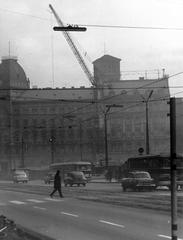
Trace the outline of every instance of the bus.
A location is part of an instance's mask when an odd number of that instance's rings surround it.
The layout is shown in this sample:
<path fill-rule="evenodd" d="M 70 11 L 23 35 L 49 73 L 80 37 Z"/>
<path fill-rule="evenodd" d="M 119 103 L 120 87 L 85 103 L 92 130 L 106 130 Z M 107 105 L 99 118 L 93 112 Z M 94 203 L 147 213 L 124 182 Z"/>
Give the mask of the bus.
<path fill-rule="evenodd" d="M 91 180 L 92 176 L 92 170 L 91 163 L 89 162 L 85 162 L 79 161 L 81 162 L 71 162 L 61 163 L 57 163 L 51 164 L 50 169 L 51 171 L 55 171 L 60 170 L 60 172 L 63 178 L 66 176 L 68 172 L 75 171 L 79 171 L 83 172 L 83 173 L 88 181 Z"/>
<path fill-rule="evenodd" d="M 126 170 L 129 171 L 145 171 L 149 172 L 149 173 L 154 180 L 156 187 L 161 186 L 167 186 L 170 190 L 171 184 L 171 174 L 170 157 L 170 153 L 162 153 L 158 154 L 140 155 L 137 156 L 127 158 L 126 166 Z M 177 154 L 176 162 L 177 166 L 177 187 L 179 187 L 183 188 L 183 155 L 181 154 Z"/>

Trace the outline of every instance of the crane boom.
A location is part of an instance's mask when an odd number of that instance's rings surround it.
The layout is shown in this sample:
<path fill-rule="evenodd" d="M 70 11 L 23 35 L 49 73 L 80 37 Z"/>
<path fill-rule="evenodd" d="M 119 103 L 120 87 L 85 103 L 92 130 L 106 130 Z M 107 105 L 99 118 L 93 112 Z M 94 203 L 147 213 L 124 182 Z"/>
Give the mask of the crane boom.
<path fill-rule="evenodd" d="M 70 47 L 79 63 L 88 79 L 93 86 L 95 86 L 96 85 L 94 81 L 94 79 L 88 67 L 84 61 L 79 51 L 73 41 L 70 35 L 67 31 L 62 31 L 62 32 Z M 59 26 L 64 27 L 64 25 L 60 18 L 50 3 L 49 6 L 53 13 L 56 19 Z"/>

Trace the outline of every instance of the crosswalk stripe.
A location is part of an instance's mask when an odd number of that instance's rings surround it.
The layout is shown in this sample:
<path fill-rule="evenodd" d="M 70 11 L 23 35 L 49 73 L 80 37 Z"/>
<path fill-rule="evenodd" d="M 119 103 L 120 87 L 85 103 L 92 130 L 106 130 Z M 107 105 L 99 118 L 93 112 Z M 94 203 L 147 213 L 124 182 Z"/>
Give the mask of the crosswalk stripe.
<path fill-rule="evenodd" d="M 33 199 L 26 199 L 26 201 L 37 203 L 44 203 L 45 201 Z"/>
<path fill-rule="evenodd" d="M 2 206 L 7 205 L 5 204 L 1 202 L 0 201 L 0 206 Z"/>
<path fill-rule="evenodd" d="M 46 200 L 58 202 L 64 201 L 60 199 L 47 198 L 43 198 Z"/>
<path fill-rule="evenodd" d="M 24 202 L 13 200 L 15 201 L 9 201 L 10 203 L 19 204 L 26 204 L 26 202 Z"/>

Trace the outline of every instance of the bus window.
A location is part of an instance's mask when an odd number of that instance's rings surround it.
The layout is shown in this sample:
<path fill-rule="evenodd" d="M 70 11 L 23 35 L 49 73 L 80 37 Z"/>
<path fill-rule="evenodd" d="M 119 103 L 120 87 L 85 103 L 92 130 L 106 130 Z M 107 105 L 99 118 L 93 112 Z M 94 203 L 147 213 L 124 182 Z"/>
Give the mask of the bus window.
<path fill-rule="evenodd" d="M 177 166 L 179 167 L 183 167 L 183 159 L 176 159 Z"/>
<path fill-rule="evenodd" d="M 164 161 L 164 167 L 170 167 L 170 158 L 165 158 Z"/>

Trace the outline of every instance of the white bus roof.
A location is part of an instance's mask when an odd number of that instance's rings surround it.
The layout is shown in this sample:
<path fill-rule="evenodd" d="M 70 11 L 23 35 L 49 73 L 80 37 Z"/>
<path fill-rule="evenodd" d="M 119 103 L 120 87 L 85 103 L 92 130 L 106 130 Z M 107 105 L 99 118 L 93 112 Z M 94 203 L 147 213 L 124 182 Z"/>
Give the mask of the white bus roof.
<path fill-rule="evenodd" d="M 91 165 L 91 163 L 90 162 L 86 162 L 81 161 L 77 162 L 71 162 L 57 163 L 51 164 L 51 166 L 65 165 L 67 165 L 70 164 L 68 165 L 74 164 L 78 165 L 76 164 L 81 165 Z"/>

